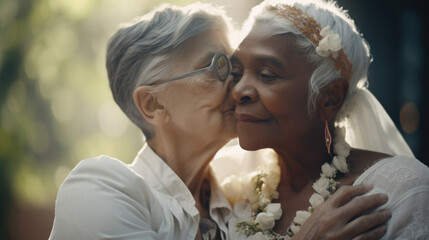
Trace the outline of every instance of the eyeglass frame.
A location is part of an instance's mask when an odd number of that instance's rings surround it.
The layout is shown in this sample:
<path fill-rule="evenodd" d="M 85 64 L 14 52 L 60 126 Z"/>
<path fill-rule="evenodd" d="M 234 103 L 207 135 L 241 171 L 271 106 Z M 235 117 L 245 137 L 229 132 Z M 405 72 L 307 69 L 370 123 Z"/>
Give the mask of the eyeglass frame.
<path fill-rule="evenodd" d="M 213 71 L 215 74 L 217 79 L 221 82 L 225 82 L 228 77 L 231 73 L 232 69 L 231 63 L 229 59 L 226 54 L 222 52 L 217 52 L 213 57 L 210 65 L 206 67 L 189 72 L 178 76 L 168 78 L 161 80 L 156 81 L 149 85 L 153 85 L 166 83 L 182 79 L 206 72 Z M 227 64 L 226 62 L 228 69 L 228 73 L 224 79 L 220 78 L 218 70 L 216 68 L 215 62 L 222 56 L 225 57 Z"/>

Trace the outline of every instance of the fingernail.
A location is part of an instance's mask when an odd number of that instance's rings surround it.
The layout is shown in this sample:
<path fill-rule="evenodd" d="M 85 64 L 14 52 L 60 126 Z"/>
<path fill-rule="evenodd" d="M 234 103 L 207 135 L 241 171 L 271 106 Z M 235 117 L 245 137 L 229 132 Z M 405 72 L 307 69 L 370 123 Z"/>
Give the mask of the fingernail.
<path fill-rule="evenodd" d="M 386 218 L 391 218 L 392 215 L 390 211 L 386 211 L 383 213 Z"/>
<path fill-rule="evenodd" d="M 387 194 L 382 194 L 382 196 L 381 197 L 384 202 L 386 202 L 390 199 L 389 198 Z"/>
<path fill-rule="evenodd" d="M 385 225 L 381 225 L 383 226 L 380 226 L 377 230 L 381 236 L 384 236 L 387 232 L 387 226 Z"/>

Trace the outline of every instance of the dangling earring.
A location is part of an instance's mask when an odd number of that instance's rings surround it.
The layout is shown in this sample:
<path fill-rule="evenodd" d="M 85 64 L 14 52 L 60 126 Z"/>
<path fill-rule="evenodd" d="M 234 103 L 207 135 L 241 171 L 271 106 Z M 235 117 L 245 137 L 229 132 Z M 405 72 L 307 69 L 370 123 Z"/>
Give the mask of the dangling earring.
<path fill-rule="evenodd" d="M 331 154 L 330 149 L 331 144 L 332 142 L 332 138 L 329 130 L 327 121 L 325 119 L 325 142 L 328 153 L 329 154 Z"/>

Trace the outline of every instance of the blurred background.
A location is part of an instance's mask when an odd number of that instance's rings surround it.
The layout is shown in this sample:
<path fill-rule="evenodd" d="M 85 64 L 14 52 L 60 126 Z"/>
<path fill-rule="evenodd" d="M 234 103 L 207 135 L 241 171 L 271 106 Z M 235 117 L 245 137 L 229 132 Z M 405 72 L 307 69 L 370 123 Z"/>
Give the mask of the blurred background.
<path fill-rule="evenodd" d="M 118 158 L 127 163 L 131 162 L 144 141 L 138 129 L 129 122 L 113 101 L 108 85 L 104 64 L 106 42 L 120 23 L 130 20 L 149 11 L 162 2 L 147 0 L 0 0 L 0 239 L 47 239 L 52 226 L 55 199 L 58 188 L 71 169 L 82 159 L 103 154 Z M 340 0 L 338 4 L 347 9 L 368 42 L 374 59 L 369 76 L 369 88 L 378 98 L 403 134 L 418 159 L 427 164 L 429 160 L 428 139 L 429 94 L 428 77 L 428 15 L 422 1 L 382 0 Z M 239 26 L 257 0 L 219 0 L 214 2 L 223 5 Z M 178 1 L 161 1 L 182 5 L 194 2 L 182 0 Z"/>

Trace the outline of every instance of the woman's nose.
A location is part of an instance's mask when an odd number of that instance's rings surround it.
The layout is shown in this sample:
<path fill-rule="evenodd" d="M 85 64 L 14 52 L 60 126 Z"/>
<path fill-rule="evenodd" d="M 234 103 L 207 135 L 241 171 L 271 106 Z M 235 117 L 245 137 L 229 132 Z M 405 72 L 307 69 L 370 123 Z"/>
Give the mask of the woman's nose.
<path fill-rule="evenodd" d="M 231 94 L 233 98 L 236 103 L 245 103 L 252 102 L 257 100 L 257 92 L 251 81 L 250 76 L 245 75 L 244 73 L 240 80 L 232 82 L 232 87 Z"/>

